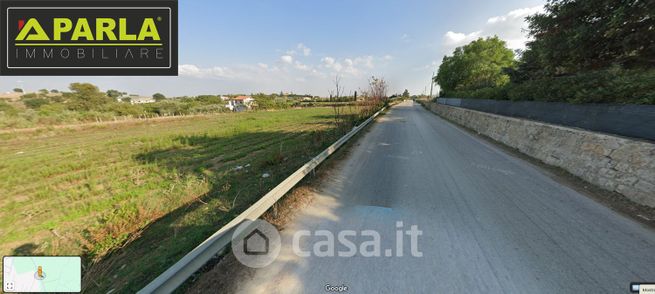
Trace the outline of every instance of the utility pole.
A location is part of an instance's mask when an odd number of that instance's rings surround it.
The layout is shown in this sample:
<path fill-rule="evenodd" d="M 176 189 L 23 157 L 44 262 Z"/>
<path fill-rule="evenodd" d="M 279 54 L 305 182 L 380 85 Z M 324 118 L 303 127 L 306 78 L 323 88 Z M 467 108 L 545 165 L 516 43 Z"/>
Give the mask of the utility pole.
<path fill-rule="evenodd" d="M 433 93 L 434 77 L 434 73 L 435 75 L 434 71 L 433 71 L 430 81 L 430 96 L 428 100 L 431 100 L 432 98 Z"/>

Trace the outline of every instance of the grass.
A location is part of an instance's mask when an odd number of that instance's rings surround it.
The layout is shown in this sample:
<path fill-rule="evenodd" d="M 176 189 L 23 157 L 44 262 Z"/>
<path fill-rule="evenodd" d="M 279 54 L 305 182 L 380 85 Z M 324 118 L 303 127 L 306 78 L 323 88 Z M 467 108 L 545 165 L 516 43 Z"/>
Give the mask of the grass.
<path fill-rule="evenodd" d="M 0 255 L 82 255 L 84 262 L 83 291 L 88 292 L 135 292 L 215 231 L 253 203 L 284 178 L 338 138 L 344 131 L 334 128 L 332 108 L 307 108 L 309 109 L 204 116 L 164 121 L 149 121 L 68 129 L 49 129 L 17 134 L 0 134 L 0 196 Z M 262 173 L 267 173 L 271 176 L 263 179 Z"/>

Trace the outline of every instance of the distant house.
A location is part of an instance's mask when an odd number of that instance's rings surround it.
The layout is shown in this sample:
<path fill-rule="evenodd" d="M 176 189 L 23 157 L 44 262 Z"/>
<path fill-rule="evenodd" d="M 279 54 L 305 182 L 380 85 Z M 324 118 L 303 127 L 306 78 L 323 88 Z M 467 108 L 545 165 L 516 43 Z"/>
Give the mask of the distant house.
<path fill-rule="evenodd" d="M 241 104 L 250 107 L 250 106 L 254 100 L 252 97 L 248 96 L 239 96 L 233 99 L 237 104 Z"/>
<path fill-rule="evenodd" d="M 130 103 L 133 104 L 142 104 L 153 103 L 157 101 L 154 98 L 150 97 L 131 95 L 129 96 L 130 100 Z"/>
<path fill-rule="evenodd" d="M 227 108 L 231 111 L 235 111 L 235 106 L 234 101 L 230 100 L 229 100 L 225 106 Z"/>
<path fill-rule="evenodd" d="M 252 97 L 248 96 L 238 96 L 228 101 L 227 105 L 226 103 L 226 108 L 230 109 L 232 111 L 242 111 L 247 110 L 251 108 L 254 101 L 255 101 Z"/>
<path fill-rule="evenodd" d="M 220 96 L 221 100 L 224 101 L 228 101 L 230 98 L 227 96 Z"/>

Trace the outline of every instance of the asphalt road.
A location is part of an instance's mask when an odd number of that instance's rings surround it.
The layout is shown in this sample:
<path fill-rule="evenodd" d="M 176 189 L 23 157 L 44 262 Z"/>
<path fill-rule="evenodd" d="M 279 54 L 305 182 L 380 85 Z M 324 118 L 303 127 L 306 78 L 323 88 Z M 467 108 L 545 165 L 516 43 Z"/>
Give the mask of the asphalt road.
<path fill-rule="evenodd" d="M 347 286 L 350 293 L 628 293 L 630 282 L 655 281 L 655 231 L 621 215 L 556 181 L 535 166 L 512 156 L 456 127 L 410 101 L 395 107 L 375 124 L 326 181 L 312 203 L 282 233 L 282 252 L 275 262 L 238 282 L 238 293 L 325 293 L 326 284 Z M 329 230 L 335 237 L 335 252 L 349 250 L 337 241 L 338 231 L 353 230 L 359 235 L 349 238 L 358 246 L 373 237 L 363 235 L 362 230 L 376 230 L 381 236 L 381 257 L 364 257 L 360 252 L 353 257 L 299 257 L 292 249 L 293 234 L 308 229 L 313 235 L 300 238 L 299 249 L 309 251 L 327 236 L 314 234 L 319 230 Z M 411 256 L 410 236 L 404 235 L 403 257 L 396 256 L 397 221 L 403 221 L 402 231 L 416 225 L 422 232 L 417 243 L 421 257 Z M 392 257 L 386 257 L 387 249 L 393 249 Z"/>

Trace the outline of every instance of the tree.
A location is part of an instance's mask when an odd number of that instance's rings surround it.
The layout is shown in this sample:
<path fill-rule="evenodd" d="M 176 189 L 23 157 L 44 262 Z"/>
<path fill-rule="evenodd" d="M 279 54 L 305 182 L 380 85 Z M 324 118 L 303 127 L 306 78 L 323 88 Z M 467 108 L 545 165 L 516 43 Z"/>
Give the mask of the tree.
<path fill-rule="evenodd" d="M 515 62 L 513 51 L 507 48 L 505 42 L 496 36 L 484 39 L 480 38 L 464 46 L 456 48 L 452 56 L 445 56 L 439 69 L 435 80 L 444 92 L 459 90 L 473 90 L 482 88 L 503 86 L 509 82 L 509 76 L 502 69 L 513 67 Z"/>
<path fill-rule="evenodd" d="M 56 89 L 51 89 L 50 92 L 53 93 L 58 93 L 60 92 Z"/>
<path fill-rule="evenodd" d="M 222 97 L 215 95 L 199 95 L 194 99 L 204 104 L 218 104 L 222 105 L 226 103 L 220 98 Z M 160 101 L 164 99 L 157 100 L 155 96 L 156 94 L 152 96 L 156 101 Z"/>
<path fill-rule="evenodd" d="M 68 95 L 70 99 L 68 106 L 71 110 L 79 110 L 86 111 L 99 108 L 105 104 L 114 101 L 114 99 L 106 95 L 106 93 L 99 91 L 98 87 L 92 84 L 88 83 L 71 83 L 69 89 L 73 92 Z"/>
<path fill-rule="evenodd" d="M 41 89 L 40 88 L 39 93 L 43 94 L 47 94 L 50 92 L 46 89 Z"/>
<path fill-rule="evenodd" d="M 23 93 L 23 89 L 19 88 L 15 88 L 14 87 L 13 92 L 22 93 Z"/>
<path fill-rule="evenodd" d="M 369 93 L 370 97 L 373 101 L 377 103 L 381 102 L 386 103 L 388 96 L 387 91 L 388 93 L 388 86 L 386 81 L 382 78 L 377 78 L 373 75 L 369 81 Z"/>
<path fill-rule="evenodd" d="M 402 95 L 403 98 L 405 99 L 409 99 L 410 95 L 409 91 L 406 89 L 405 89 Z"/>
<path fill-rule="evenodd" d="M 23 99 L 23 102 L 26 107 L 33 109 L 37 109 L 44 105 L 49 104 L 49 102 L 47 99 L 41 98 L 26 98 L 28 99 Z"/>
<path fill-rule="evenodd" d="M 159 93 L 154 93 L 156 94 L 152 94 L 154 95 L 152 96 L 154 100 L 159 102 L 160 101 L 165 100 L 166 98 L 163 94 Z"/>
<path fill-rule="evenodd" d="M 340 96 L 342 95 L 344 91 L 343 86 L 341 82 L 341 76 L 337 75 L 334 80 L 334 90 L 329 90 L 330 97 L 336 102 L 338 101 Z M 333 103 L 332 105 L 334 114 L 335 124 L 339 127 L 340 127 L 343 121 L 341 115 L 341 106 L 337 103 Z"/>
<path fill-rule="evenodd" d="M 107 96 L 116 99 L 123 95 L 122 94 L 120 91 L 112 89 L 111 89 L 106 92 Z"/>
<path fill-rule="evenodd" d="M 527 44 L 527 48 L 521 58 L 518 70 L 518 79 L 568 75 L 590 70 L 607 69 L 614 65 L 619 65 L 626 68 L 652 68 L 655 64 L 655 20 L 653 13 L 655 9 L 655 2 L 635 0 L 618 1 L 612 0 L 549 0 L 545 7 L 545 11 L 528 17 L 529 27 L 528 31 L 533 40 Z"/>

